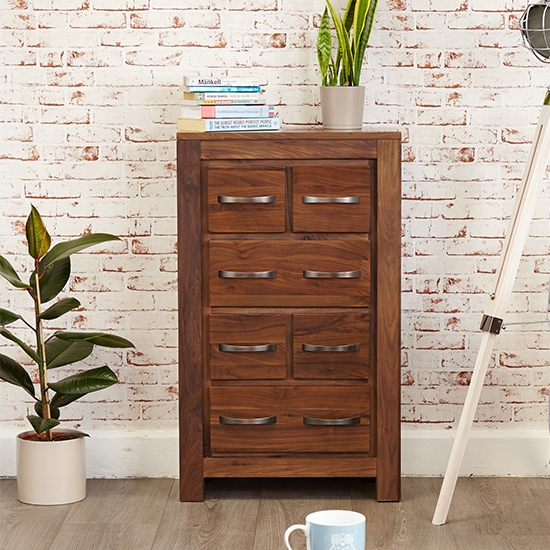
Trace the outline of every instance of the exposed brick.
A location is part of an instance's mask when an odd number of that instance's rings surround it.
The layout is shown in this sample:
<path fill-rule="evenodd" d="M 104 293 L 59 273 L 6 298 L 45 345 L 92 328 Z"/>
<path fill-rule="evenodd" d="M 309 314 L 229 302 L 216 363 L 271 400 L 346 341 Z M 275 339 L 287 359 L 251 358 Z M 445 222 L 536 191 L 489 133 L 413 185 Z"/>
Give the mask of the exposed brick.
<path fill-rule="evenodd" d="M 80 329 L 116 330 L 136 342 L 136 350 L 94 353 L 94 360 L 114 365 L 123 383 L 103 395 L 90 395 L 70 412 L 72 426 L 172 428 L 177 427 L 177 237 L 175 135 L 183 74 L 253 76 L 263 85 L 266 102 L 276 104 L 281 121 L 290 129 L 321 125 L 315 45 L 323 1 L 230 0 L 224 3 L 201 0 L 76 0 L 3 0 L 0 7 L 0 249 L 19 269 L 30 270 L 25 256 L 24 223 L 31 201 L 42 212 L 53 235 L 73 238 L 91 231 L 108 231 L 124 239 L 75 258 L 70 289 L 84 304 L 65 321 Z M 367 89 L 364 122 L 376 129 L 400 129 L 403 135 L 402 307 L 403 422 L 449 429 L 457 424 L 481 338 L 478 328 L 490 292 L 547 87 L 547 68 L 522 46 L 516 24 L 526 2 L 516 0 L 388 0 L 379 4 L 362 74 Z M 549 186 L 543 184 L 506 315 L 509 326 L 495 345 L 475 422 L 481 427 L 513 423 L 524 426 L 546 426 L 550 339 L 546 325 L 511 325 L 518 320 L 544 320 L 550 267 Z M 11 405 L 0 406 L 0 420 L 24 426 L 29 403 L 4 384 Z M 31 311 L 24 292 L 14 292 L 0 280 L 0 304 Z M 9 344 L 20 361 L 28 360 Z"/>

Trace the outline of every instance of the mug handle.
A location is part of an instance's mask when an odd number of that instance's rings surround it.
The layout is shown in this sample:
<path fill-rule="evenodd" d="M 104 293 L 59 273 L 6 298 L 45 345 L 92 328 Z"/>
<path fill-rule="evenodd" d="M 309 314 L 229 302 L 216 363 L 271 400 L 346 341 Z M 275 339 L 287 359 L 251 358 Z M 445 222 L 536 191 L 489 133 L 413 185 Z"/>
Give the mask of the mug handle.
<path fill-rule="evenodd" d="M 291 526 L 285 531 L 284 538 L 284 540 L 286 547 L 288 550 L 292 550 L 292 549 L 289 542 L 289 537 L 291 533 L 295 530 L 302 530 L 307 539 L 309 535 L 309 530 L 307 526 L 305 525 L 300 524 L 296 524 Z"/>

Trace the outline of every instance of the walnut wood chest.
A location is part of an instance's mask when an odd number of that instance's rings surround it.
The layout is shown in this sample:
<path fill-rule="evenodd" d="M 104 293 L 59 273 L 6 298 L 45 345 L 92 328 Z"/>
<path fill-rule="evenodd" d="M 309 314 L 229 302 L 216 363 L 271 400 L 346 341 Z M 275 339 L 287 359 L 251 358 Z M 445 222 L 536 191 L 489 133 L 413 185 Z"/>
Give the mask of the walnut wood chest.
<path fill-rule="evenodd" d="M 197 502 L 204 498 L 204 478 L 227 477 L 339 477 L 376 478 L 377 500 L 392 501 L 400 499 L 400 329 L 401 145 L 399 132 L 298 132 L 177 134 L 180 463 L 180 500 Z"/>

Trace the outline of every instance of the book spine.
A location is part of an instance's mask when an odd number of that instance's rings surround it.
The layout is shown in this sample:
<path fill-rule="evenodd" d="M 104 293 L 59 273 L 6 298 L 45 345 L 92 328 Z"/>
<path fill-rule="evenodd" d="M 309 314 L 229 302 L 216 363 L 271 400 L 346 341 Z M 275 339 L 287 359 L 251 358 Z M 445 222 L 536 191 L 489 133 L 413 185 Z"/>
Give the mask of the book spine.
<path fill-rule="evenodd" d="M 267 118 L 276 116 L 275 115 L 274 105 L 262 105 L 258 106 L 250 105 L 203 105 L 201 114 L 203 119 L 224 118 Z"/>
<path fill-rule="evenodd" d="M 222 99 L 216 100 L 202 99 L 196 100 L 198 105 L 249 105 L 253 104 L 260 105 L 265 105 L 265 100 L 259 98 L 250 100 L 234 99 L 236 100 L 228 99 Z"/>
<path fill-rule="evenodd" d="M 183 82 L 184 86 L 257 86 L 258 84 L 257 80 L 253 79 L 234 77 L 236 78 L 224 77 L 211 77 L 189 76 L 184 76 Z"/>
<path fill-rule="evenodd" d="M 210 132 L 235 131 L 247 131 L 270 130 L 278 130 L 280 127 L 280 120 L 276 117 L 271 118 L 241 119 L 208 119 L 204 120 L 205 124 L 205 131 Z"/>
<path fill-rule="evenodd" d="M 181 105 L 180 118 L 193 118 L 198 119 L 202 118 L 201 105 Z"/>
<path fill-rule="evenodd" d="M 260 94 L 256 92 L 248 93 L 218 93 L 214 92 L 206 93 L 184 92 L 183 95 L 185 100 L 186 99 L 205 101 L 206 100 L 210 101 L 229 100 L 231 101 L 240 100 L 261 101 L 265 103 Z"/>
<path fill-rule="evenodd" d="M 261 86 L 187 86 L 183 88 L 185 92 L 194 92 L 203 93 L 207 92 L 226 93 L 231 93 L 235 92 L 239 93 L 246 92 L 261 92 Z"/>

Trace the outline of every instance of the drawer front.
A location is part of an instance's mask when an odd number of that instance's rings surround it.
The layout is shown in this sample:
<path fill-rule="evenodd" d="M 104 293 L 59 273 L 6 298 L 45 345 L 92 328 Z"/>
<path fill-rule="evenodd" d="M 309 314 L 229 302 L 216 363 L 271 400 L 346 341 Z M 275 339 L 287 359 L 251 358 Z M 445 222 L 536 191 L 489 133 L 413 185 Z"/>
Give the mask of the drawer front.
<path fill-rule="evenodd" d="M 368 314 L 294 314 L 294 379 L 369 379 L 369 355 L 370 345 L 369 318 Z"/>
<path fill-rule="evenodd" d="M 211 449 L 213 453 L 284 453 L 288 452 L 305 453 L 323 452 L 332 453 L 368 453 L 370 449 L 370 410 L 369 387 L 365 385 L 354 386 L 258 387 L 210 387 Z"/>
<path fill-rule="evenodd" d="M 254 240 L 234 241 L 210 241 L 210 305 L 215 306 L 287 306 L 368 306 L 370 291 L 370 243 L 365 239 L 314 241 L 258 241 Z"/>
<path fill-rule="evenodd" d="M 212 314 L 209 318 L 210 373 L 213 380 L 257 379 L 284 379 L 286 375 L 286 326 L 284 314 Z"/>
<path fill-rule="evenodd" d="M 370 171 L 368 167 L 332 166 L 299 166 L 293 168 L 293 231 L 298 232 L 370 232 Z"/>
<path fill-rule="evenodd" d="M 285 173 L 284 168 L 269 169 L 265 168 L 254 169 L 225 167 L 221 168 L 207 168 L 208 222 L 209 231 L 213 233 L 244 233 L 253 232 L 262 233 L 285 232 Z"/>

